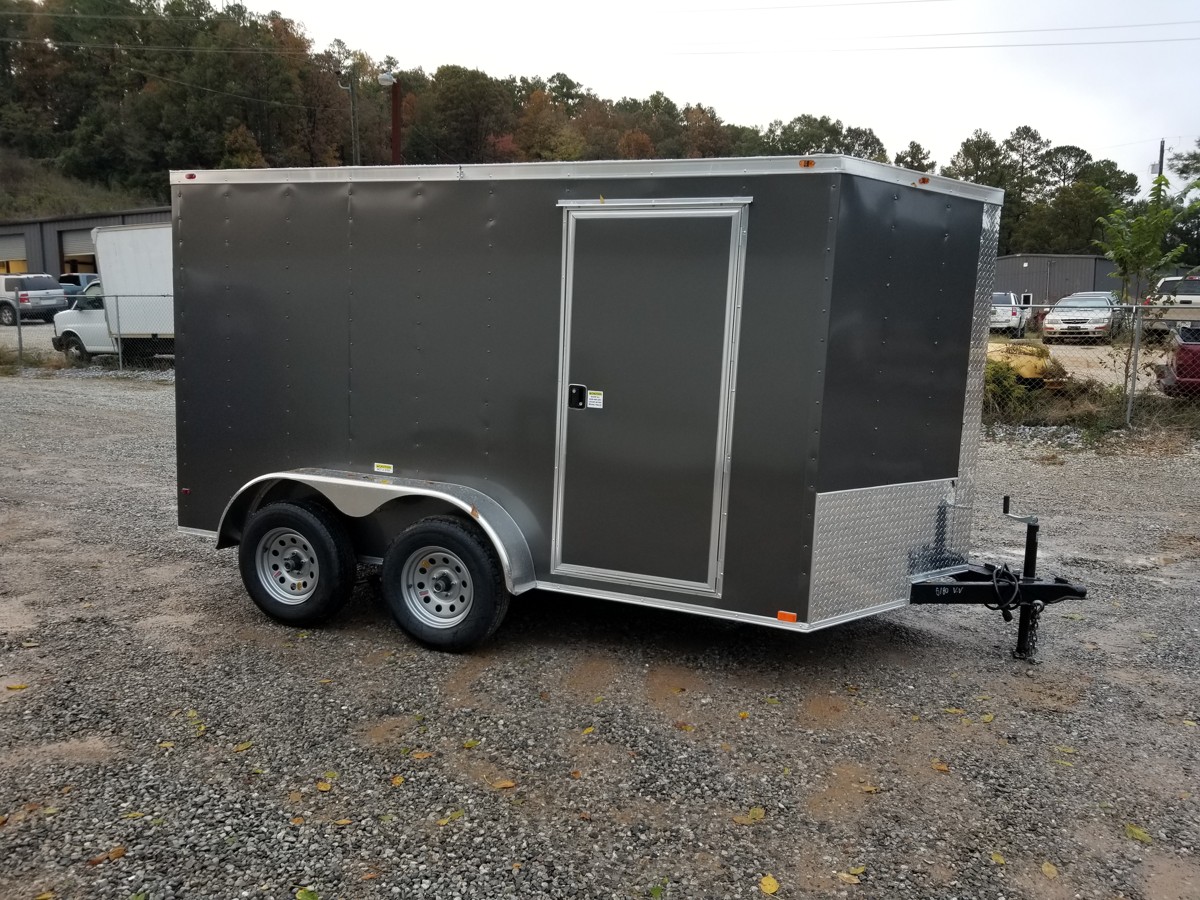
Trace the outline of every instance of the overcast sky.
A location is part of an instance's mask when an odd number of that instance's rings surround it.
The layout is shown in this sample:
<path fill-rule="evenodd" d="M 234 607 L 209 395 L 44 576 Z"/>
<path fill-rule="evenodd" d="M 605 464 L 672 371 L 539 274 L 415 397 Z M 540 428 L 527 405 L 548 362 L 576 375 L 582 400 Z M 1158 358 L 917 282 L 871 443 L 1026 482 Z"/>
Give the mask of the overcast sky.
<path fill-rule="evenodd" d="M 760 126 L 804 114 L 827 115 L 846 124 L 873 128 L 892 154 L 916 139 L 943 165 L 976 127 L 1001 140 L 1019 125 L 1030 124 L 1055 144 L 1075 144 L 1138 175 L 1144 187 L 1163 136 L 1169 148 L 1193 150 L 1200 133 L 1200 4 L 1195 0 L 882 0 L 602 0 L 598 2 L 500 0 L 435 3 L 330 2 L 326 0 L 246 0 L 249 8 L 276 9 L 303 25 L 318 51 L 337 38 L 379 60 L 390 54 L 405 68 L 459 64 L 497 76 L 566 74 L 604 98 L 646 97 L 659 89 L 681 106 L 696 102 L 713 107 L 725 122 Z"/>

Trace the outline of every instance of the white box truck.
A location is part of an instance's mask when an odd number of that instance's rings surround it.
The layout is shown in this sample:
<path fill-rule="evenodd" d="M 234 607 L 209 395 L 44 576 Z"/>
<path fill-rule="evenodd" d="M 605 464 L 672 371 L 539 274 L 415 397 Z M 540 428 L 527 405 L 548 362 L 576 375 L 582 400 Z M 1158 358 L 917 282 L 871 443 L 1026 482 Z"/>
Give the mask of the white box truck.
<path fill-rule="evenodd" d="M 55 316 L 53 346 L 74 361 L 87 362 L 95 354 L 121 354 L 126 361 L 144 360 L 155 355 L 173 355 L 175 338 L 171 230 L 169 222 L 94 228 L 92 233 L 100 277 L 77 296 L 74 307 Z"/>

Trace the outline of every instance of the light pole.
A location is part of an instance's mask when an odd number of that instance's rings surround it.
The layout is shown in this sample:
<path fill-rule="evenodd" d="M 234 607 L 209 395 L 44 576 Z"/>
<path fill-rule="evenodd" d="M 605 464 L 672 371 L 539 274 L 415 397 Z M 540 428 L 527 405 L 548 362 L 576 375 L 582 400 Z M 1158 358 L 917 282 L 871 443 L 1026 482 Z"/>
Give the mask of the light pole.
<path fill-rule="evenodd" d="M 378 81 L 381 86 L 390 87 L 391 111 L 391 162 L 394 166 L 403 164 L 403 159 L 401 139 L 401 84 L 394 74 L 385 72 L 378 75 Z"/>
<path fill-rule="evenodd" d="M 349 77 L 348 84 L 344 85 L 339 82 L 338 86 L 342 89 L 348 91 L 350 96 L 352 141 L 352 165 L 361 166 L 361 149 L 358 126 L 357 103 L 357 72 L 355 66 L 351 65 L 348 73 Z"/>

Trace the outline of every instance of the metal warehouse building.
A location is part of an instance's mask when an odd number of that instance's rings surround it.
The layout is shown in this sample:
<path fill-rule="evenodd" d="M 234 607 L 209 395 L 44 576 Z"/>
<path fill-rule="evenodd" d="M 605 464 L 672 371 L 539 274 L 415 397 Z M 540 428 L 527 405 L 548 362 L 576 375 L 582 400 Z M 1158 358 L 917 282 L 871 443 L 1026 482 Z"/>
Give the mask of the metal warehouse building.
<path fill-rule="evenodd" d="M 0 222 L 0 273 L 44 272 L 53 275 L 68 272 L 97 272 L 96 261 L 91 232 L 94 227 L 170 221 L 170 207 L 154 207 L 134 210 L 18 221 Z"/>
<path fill-rule="evenodd" d="M 1119 280 L 1109 276 L 1116 270 L 1114 264 L 1104 257 L 1081 255 L 1018 254 L 997 257 L 995 291 L 1013 291 L 1025 304 L 1046 305 L 1072 293 L 1083 291 L 1106 291 L 1119 289 Z"/>

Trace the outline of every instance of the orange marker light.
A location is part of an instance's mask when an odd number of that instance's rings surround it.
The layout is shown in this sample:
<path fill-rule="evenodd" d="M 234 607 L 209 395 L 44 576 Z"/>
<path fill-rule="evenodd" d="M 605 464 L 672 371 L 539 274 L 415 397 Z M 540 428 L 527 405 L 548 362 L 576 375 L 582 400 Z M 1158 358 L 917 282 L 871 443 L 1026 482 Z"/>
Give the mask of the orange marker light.
<path fill-rule="evenodd" d="M 781 611 L 777 611 L 777 619 L 781 621 L 796 623 L 798 619 L 796 612 Z"/>
<path fill-rule="evenodd" d="M 799 166 L 802 168 L 808 168 L 815 167 L 815 160 L 808 159 L 804 159 L 799 161 Z"/>
<path fill-rule="evenodd" d="M 929 183 L 930 179 L 927 177 L 922 177 L 918 179 L 918 183 L 923 185 Z"/>

